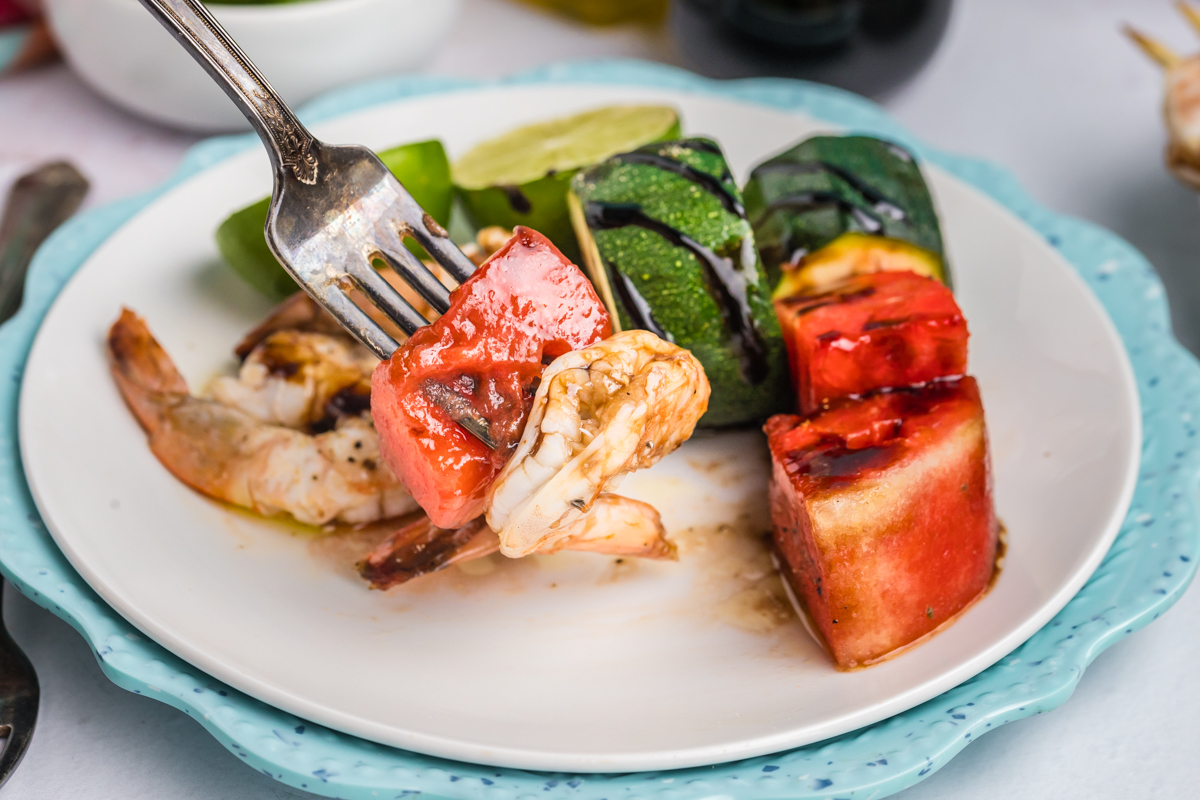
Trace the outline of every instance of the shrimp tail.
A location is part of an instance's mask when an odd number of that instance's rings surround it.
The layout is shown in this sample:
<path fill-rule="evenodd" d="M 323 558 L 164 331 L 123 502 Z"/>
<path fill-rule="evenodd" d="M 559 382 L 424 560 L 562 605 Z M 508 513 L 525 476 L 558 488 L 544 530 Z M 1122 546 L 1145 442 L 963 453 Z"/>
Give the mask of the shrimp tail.
<path fill-rule="evenodd" d="M 146 431 L 153 434 L 160 426 L 164 406 L 188 394 L 187 384 L 170 357 L 150 332 L 144 320 L 128 308 L 123 308 L 121 315 L 109 330 L 107 341 L 111 372 L 124 399 Z"/>
<path fill-rule="evenodd" d="M 440 570 L 459 562 L 479 558 L 499 550 L 499 538 L 485 523 L 482 516 L 459 529 L 445 529 L 435 526 L 427 516 L 422 517 L 399 529 L 373 550 L 358 566 L 359 575 L 368 580 L 372 589 L 387 589 L 426 574 Z"/>
<path fill-rule="evenodd" d="M 676 546 L 668 540 L 658 511 L 650 504 L 610 493 L 601 493 L 591 506 L 588 513 L 574 524 L 570 533 L 560 542 L 553 544 L 554 549 L 595 552 L 610 555 L 666 560 L 679 560 Z"/>

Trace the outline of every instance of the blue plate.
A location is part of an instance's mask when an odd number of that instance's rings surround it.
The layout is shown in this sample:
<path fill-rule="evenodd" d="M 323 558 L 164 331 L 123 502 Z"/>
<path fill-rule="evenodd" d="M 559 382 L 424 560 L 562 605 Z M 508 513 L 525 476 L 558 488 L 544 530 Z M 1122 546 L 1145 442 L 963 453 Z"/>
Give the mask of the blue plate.
<path fill-rule="evenodd" d="M 17 402 L 24 363 L 40 322 L 63 285 L 101 243 L 121 225 L 174 184 L 258 142 L 249 136 L 212 139 L 194 148 L 171 180 L 153 192 L 79 216 L 55 233 L 34 258 L 22 311 L 0 330 L 0 366 L 12 378 L 0 391 L 2 453 L 0 457 L 0 569 L 25 595 L 67 620 L 86 637 L 107 675 L 120 687 L 164 701 L 193 716 L 235 755 L 270 776 L 295 787 L 342 798 L 398 797 L 419 792 L 441 797 L 498 800 L 524 796 L 605 800 L 619 796 L 779 798 L 883 797 L 912 785 L 942 766 L 976 736 L 1007 722 L 1053 709 L 1069 697 L 1084 669 L 1106 647 L 1157 618 L 1181 596 L 1194 573 L 1200 543 L 1196 425 L 1200 420 L 1200 365 L 1172 338 L 1163 288 L 1150 265 L 1124 241 L 1087 223 L 1054 214 L 1036 205 L 1004 170 L 982 162 L 937 153 L 913 140 L 874 104 L 844 92 L 794 81 L 768 80 L 712 82 L 678 70 L 638 62 L 612 61 L 557 66 L 498 82 L 505 85 L 565 82 L 647 86 L 718 95 L 811 115 L 847 128 L 891 138 L 988 194 L 1045 237 L 1074 266 L 1111 315 L 1135 367 L 1143 418 L 1144 444 L 1136 492 L 1118 538 L 1090 581 L 1051 622 L 998 664 L 943 695 L 885 721 L 835 739 L 780 754 L 706 768 L 618 775 L 536 773 L 459 763 L 380 746 L 300 720 L 219 683 L 145 638 L 95 595 L 58 550 L 37 513 L 22 472 L 17 441 Z M 311 104 L 302 115 L 309 122 L 387 101 L 481 86 L 480 82 L 407 77 L 348 89 Z"/>

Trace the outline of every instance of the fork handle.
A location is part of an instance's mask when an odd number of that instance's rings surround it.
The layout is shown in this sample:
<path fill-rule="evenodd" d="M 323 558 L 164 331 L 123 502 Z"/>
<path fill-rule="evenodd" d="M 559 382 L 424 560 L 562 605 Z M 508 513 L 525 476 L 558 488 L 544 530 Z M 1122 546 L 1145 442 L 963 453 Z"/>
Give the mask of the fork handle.
<path fill-rule="evenodd" d="M 314 151 L 315 140 L 249 59 L 200 0 L 140 0 L 143 4 L 226 92 L 250 122 L 265 144 L 277 175 L 286 170 L 302 183 L 313 185 L 317 180 L 318 162 Z"/>

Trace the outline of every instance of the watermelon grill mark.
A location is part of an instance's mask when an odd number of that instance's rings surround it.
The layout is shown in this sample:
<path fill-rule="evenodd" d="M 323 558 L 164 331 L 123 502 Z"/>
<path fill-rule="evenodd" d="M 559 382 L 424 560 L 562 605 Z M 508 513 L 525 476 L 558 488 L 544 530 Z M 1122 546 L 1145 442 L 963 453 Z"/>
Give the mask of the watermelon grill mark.
<path fill-rule="evenodd" d="M 697 259 L 703 267 L 708 286 L 719 306 L 738 362 L 741 375 L 745 382 L 755 385 L 765 380 L 769 372 L 766 349 L 752 317 L 748 301 L 745 277 L 735 266 L 732 259 L 720 256 L 674 228 L 645 214 L 639 205 L 634 203 L 607 203 L 587 201 L 584 215 L 591 230 L 612 230 L 632 225 L 648 230 L 661 236 L 673 245 L 687 251 Z"/>
<path fill-rule="evenodd" d="M 844 303 L 851 302 L 873 296 L 877 290 L 873 287 L 866 288 L 849 292 L 833 292 L 815 297 L 799 296 L 788 297 L 776 302 L 784 307 L 789 308 L 798 308 L 797 315 L 804 315 L 823 307 Z"/>
<path fill-rule="evenodd" d="M 482 442 L 490 449 L 496 449 L 497 443 L 492 435 L 490 422 L 472 407 L 469 400 L 456 392 L 448 386 L 432 379 L 427 379 L 421 385 L 421 391 L 433 403 L 443 410 L 455 422 Z"/>

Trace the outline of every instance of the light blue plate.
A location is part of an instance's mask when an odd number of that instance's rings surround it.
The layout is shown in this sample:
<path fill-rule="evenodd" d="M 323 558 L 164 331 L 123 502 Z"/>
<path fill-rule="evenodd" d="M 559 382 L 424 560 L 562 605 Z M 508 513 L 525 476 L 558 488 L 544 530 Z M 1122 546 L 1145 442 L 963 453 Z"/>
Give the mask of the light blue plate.
<path fill-rule="evenodd" d="M 1163 288 L 1150 265 L 1124 241 L 1087 223 L 1054 214 L 1036 205 L 1006 172 L 986 163 L 937 153 L 921 145 L 870 102 L 834 89 L 786 80 L 714 82 L 666 67 L 625 61 L 561 65 L 507 80 L 503 84 L 574 82 L 647 86 L 713 94 L 805 113 L 848 129 L 892 138 L 991 196 L 1033 227 L 1075 267 L 1110 313 L 1134 363 L 1143 415 L 1144 441 L 1140 473 L 1131 508 L 1113 547 L 1088 583 L 1048 625 L 999 663 L 951 691 L 882 723 L 824 742 L 777 755 L 706 768 L 621 775 L 570 775 L 524 772 L 457 763 L 380 746 L 300 720 L 218 683 L 144 637 L 95 595 L 58 550 L 37 514 L 22 472 L 17 443 L 17 398 L 25 359 L 42 318 L 67 279 L 110 234 L 169 187 L 245 148 L 259 146 L 252 136 L 217 138 L 193 148 L 172 180 L 153 192 L 82 215 L 56 232 L 35 257 L 21 313 L 0 330 L 0 373 L 11 377 L 0 389 L 0 487 L 0 567 L 25 595 L 72 623 L 90 643 L 106 674 L 119 686 L 167 702 L 193 716 L 235 755 L 270 776 L 294 787 L 341 798 L 398 797 L 419 792 L 445 798 L 611 800 L 636 797 L 841 798 L 882 797 L 911 786 L 943 765 L 975 737 L 1007 722 L 1053 709 L 1069 697 L 1086 666 L 1106 647 L 1157 618 L 1180 597 L 1194 574 L 1200 542 L 1197 490 L 1200 466 L 1195 427 L 1200 423 L 1200 365 L 1172 338 Z M 479 82 L 407 77 L 344 90 L 310 105 L 302 116 L 309 122 L 379 103 L 423 94 L 478 88 Z"/>

